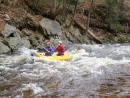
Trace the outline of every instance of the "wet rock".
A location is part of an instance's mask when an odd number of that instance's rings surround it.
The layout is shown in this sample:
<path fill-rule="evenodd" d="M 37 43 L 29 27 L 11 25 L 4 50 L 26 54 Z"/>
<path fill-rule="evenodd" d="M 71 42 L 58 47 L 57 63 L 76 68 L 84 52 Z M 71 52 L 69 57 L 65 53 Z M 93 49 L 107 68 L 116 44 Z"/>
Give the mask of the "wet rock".
<path fill-rule="evenodd" d="M 44 31 L 45 28 L 46 32 L 44 32 L 45 35 L 56 35 L 61 36 L 62 33 L 60 24 L 56 21 L 51 20 L 46 18 L 43 19 L 39 22 L 41 27 L 42 27 Z M 45 33 L 46 33 L 47 34 L 45 34 Z"/>
<path fill-rule="evenodd" d="M 3 31 L 0 33 L 5 37 L 19 37 L 21 36 L 16 33 L 16 27 L 12 26 L 8 24 L 6 24 Z"/>
<path fill-rule="evenodd" d="M 10 52 L 10 48 L 1 42 L 0 43 L 0 54 L 5 53 L 6 53 Z"/>
<path fill-rule="evenodd" d="M 29 30 L 25 28 L 21 30 L 23 31 L 22 32 L 27 36 L 29 36 L 33 34 L 33 31 L 31 30 Z"/>
<path fill-rule="evenodd" d="M 10 48 L 14 50 L 16 50 L 22 47 L 30 48 L 30 43 L 28 39 L 24 38 L 20 38 L 12 37 L 14 38 L 10 38 L 5 41 L 7 41 Z"/>
<path fill-rule="evenodd" d="M 36 46 L 34 47 L 38 46 L 39 43 L 38 42 L 34 36 L 29 36 L 29 38 L 31 45 Z"/>

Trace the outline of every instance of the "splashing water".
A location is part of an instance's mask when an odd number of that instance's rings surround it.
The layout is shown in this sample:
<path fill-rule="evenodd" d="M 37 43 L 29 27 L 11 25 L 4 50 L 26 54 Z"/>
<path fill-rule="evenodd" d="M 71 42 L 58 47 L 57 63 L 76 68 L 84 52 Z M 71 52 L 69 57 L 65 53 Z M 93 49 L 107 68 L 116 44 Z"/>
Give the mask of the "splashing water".
<path fill-rule="evenodd" d="M 37 51 L 38 50 L 34 50 L 25 48 L 20 48 L 18 54 L 12 55 L 11 56 L 5 55 L 0 55 L 0 98 L 42 98 L 46 97 L 55 98 L 99 98 L 103 97 L 104 98 L 109 97 L 120 98 L 129 97 L 130 95 L 130 57 L 129 44 L 97 45 L 87 45 L 83 44 L 85 45 L 75 45 L 70 49 L 73 51 L 66 51 L 66 55 L 72 53 L 73 55 L 71 60 L 69 61 L 60 61 L 52 60 L 54 61 L 48 60 L 40 59 L 35 56 L 30 55 Z"/>

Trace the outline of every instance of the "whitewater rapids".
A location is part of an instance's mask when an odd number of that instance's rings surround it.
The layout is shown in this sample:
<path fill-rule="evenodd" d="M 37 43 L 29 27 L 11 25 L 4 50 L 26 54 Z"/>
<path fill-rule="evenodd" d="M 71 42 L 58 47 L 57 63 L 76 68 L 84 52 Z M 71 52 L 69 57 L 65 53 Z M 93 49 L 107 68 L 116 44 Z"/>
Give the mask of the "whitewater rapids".
<path fill-rule="evenodd" d="M 9 55 L 0 55 L 0 98 L 107 98 L 111 97 L 118 98 L 116 97 L 123 98 L 130 96 L 130 48 L 129 44 L 117 44 L 109 45 L 111 44 L 101 45 L 88 45 L 82 44 L 84 45 L 75 45 L 66 51 L 66 55 L 72 53 L 73 55 L 70 61 L 52 61 L 48 60 L 40 59 L 35 56 L 32 56 L 32 53 L 37 51 L 31 49 L 23 48 L 19 49 L 18 53 L 17 54 Z"/>

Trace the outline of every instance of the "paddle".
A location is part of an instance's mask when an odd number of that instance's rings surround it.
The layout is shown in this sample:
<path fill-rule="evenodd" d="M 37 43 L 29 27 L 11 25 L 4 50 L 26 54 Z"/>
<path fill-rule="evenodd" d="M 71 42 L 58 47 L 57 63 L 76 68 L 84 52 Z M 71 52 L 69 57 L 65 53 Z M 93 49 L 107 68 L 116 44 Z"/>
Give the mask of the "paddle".
<path fill-rule="evenodd" d="M 35 55 L 40 58 L 43 56 L 41 55 L 40 54 L 35 52 Z"/>
<path fill-rule="evenodd" d="M 50 53 L 50 51 L 46 50 L 48 49 L 43 48 L 44 50 Z"/>
<path fill-rule="evenodd" d="M 35 51 L 35 55 L 39 58 L 43 57 L 42 56 L 42 55 L 36 52 Z M 43 48 L 45 51 L 49 52 L 51 51 L 49 51 L 44 48 Z"/>

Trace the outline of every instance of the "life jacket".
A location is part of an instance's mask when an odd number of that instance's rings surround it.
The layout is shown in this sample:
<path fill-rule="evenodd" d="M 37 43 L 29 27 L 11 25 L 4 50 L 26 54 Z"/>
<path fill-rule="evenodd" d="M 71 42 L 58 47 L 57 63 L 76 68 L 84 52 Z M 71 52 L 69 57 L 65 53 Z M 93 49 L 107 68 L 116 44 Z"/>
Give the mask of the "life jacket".
<path fill-rule="evenodd" d="M 54 51 L 54 52 L 58 51 L 58 55 L 59 54 L 63 55 L 65 51 L 64 46 L 65 45 L 60 44 L 62 45 L 58 45 L 58 46 Z"/>
<path fill-rule="evenodd" d="M 45 55 L 47 56 L 51 56 L 53 53 L 53 48 L 49 46 L 46 46 L 45 49 Z"/>
<path fill-rule="evenodd" d="M 46 52 L 44 53 L 49 54 L 50 52 L 48 48 L 47 48 L 46 47 Z"/>

